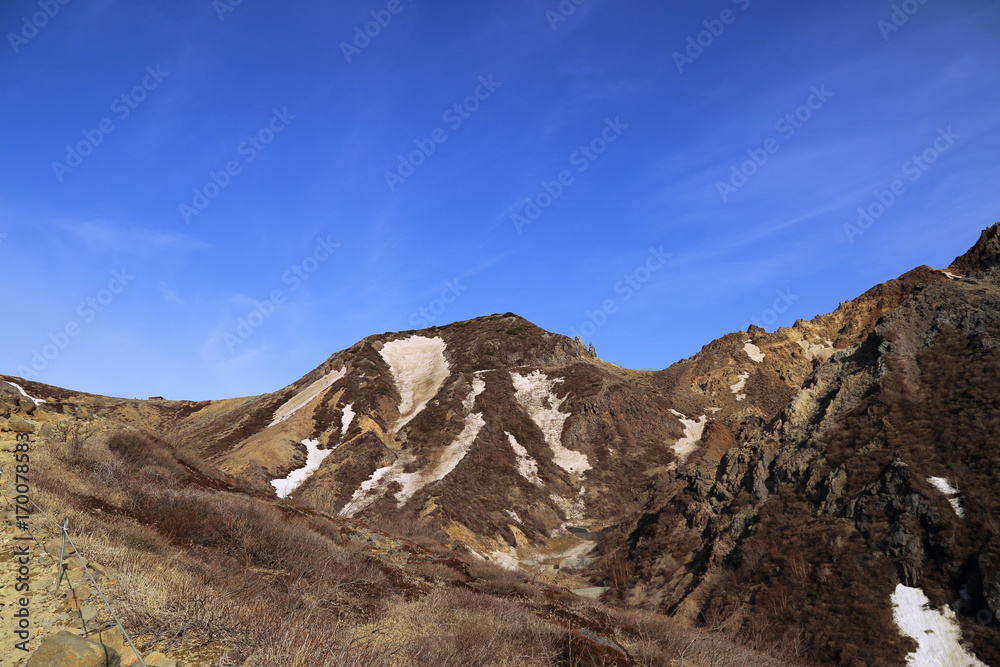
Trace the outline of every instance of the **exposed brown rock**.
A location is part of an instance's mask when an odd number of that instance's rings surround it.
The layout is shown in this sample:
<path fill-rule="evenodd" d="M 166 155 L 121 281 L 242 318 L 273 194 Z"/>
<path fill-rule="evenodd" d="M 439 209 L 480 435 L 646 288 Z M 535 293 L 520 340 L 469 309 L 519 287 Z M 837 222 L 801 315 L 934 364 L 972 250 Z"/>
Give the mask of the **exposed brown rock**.
<path fill-rule="evenodd" d="M 983 231 L 979 240 L 969 251 L 955 260 L 950 268 L 957 272 L 975 274 L 983 272 L 1000 265 L 1000 222 Z"/>
<path fill-rule="evenodd" d="M 28 667 L 119 667 L 120 661 L 118 653 L 108 646 L 87 640 L 65 631 L 63 631 L 46 639 L 32 655 L 27 662 Z"/>

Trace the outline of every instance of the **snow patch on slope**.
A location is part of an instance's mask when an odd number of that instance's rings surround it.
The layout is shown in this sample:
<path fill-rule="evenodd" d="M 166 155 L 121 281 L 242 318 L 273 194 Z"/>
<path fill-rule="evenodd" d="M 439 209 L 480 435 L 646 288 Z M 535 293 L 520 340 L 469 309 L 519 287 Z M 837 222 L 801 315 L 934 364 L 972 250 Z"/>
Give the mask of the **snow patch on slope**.
<path fill-rule="evenodd" d="M 745 386 L 750 374 L 749 372 L 745 372 L 739 376 L 738 382 L 730 386 L 732 393 L 735 394 L 738 401 L 742 401 L 746 398 L 745 394 L 741 393 Z"/>
<path fill-rule="evenodd" d="M 965 516 L 964 510 L 961 505 L 960 500 L 954 496 L 958 495 L 960 491 L 951 485 L 946 478 L 936 477 L 928 477 L 928 482 L 934 486 L 937 490 L 946 496 L 948 496 L 948 500 L 957 515 L 961 518 Z"/>
<path fill-rule="evenodd" d="M 37 399 L 32 397 L 19 385 L 13 382 L 6 381 L 7 383 L 15 388 L 25 397 L 32 401 L 36 406 L 45 403 L 46 401 L 42 399 Z"/>
<path fill-rule="evenodd" d="M 542 486 L 542 481 L 538 475 L 538 468 L 537 463 L 530 455 L 524 447 L 518 443 L 514 435 L 505 432 L 512 449 L 517 457 L 518 471 L 523 477 L 536 486 Z"/>
<path fill-rule="evenodd" d="M 684 436 L 673 445 L 673 450 L 682 463 L 694 452 L 697 447 L 697 443 L 701 440 L 707 423 L 708 415 L 702 415 L 698 420 L 690 419 L 681 413 L 675 410 L 670 410 L 679 420 L 684 428 Z"/>
<path fill-rule="evenodd" d="M 347 432 L 355 416 L 355 412 L 353 410 L 353 404 L 347 404 L 343 409 L 342 414 L 341 437 L 343 437 Z"/>
<path fill-rule="evenodd" d="M 397 506 L 401 507 L 420 490 L 429 484 L 441 480 L 454 470 L 460 461 L 467 455 L 479 433 L 485 425 L 485 421 L 481 413 L 469 413 L 466 418 L 464 427 L 453 443 L 444 449 L 437 462 L 420 471 L 400 474 L 397 479 L 403 488 L 396 494 Z M 474 405 L 475 399 L 486 389 L 485 380 L 479 377 L 474 377 L 470 391 L 462 405 L 469 412 Z"/>
<path fill-rule="evenodd" d="M 311 384 L 287 401 L 275 412 L 269 427 L 273 426 L 286 420 L 311 401 L 323 391 L 346 375 L 346 367 L 338 371 L 333 371 Z"/>
<path fill-rule="evenodd" d="M 418 471 L 406 473 L 404 469 L 413 459 L 412 455 L 401 455 L 389 466 L 378 469 L 356 490 L 351 499 L 340 511 L 341 516 L 352 517 L 372 504 L 379 498 L 384 496 L 391 482 L 398 482 L 402 488 L 395 495 L 397 506 L 401 507 L 423 488 L 432 483 L 444 479 L 468 453 L 480 431 L 485 425 L 485 421 L 481 413 L 470 413 L 466 418 L 464 427 L 453 442 L 441 452 L 437 461 Z M 474 405 L 475 398 L 485 390 L 485 380 L 475 377 L 469 393 L 462 405 L 468 410 Z"/>
<path fill-rule="evenodd" d="M 765 354 L 760 349 L 759 347 L 754 344 L 749 340 L 746 340 L 743 348 L 747 355 L 754 361 L 758 363 L 764 362 Z"/>
<path fill-rule="evenodd" d="M 408 338 L 385 343 L 380 354 L 389 366 L 401 398 L 399 409 L 400 417 L 391 429 L 391 433 L 396 433 L 415 417 L 439 391 L 451 371 L 444 354 L 446 347 L 444 340 L 439 337 L 431 338 L 414 335 Z"/>
<path fill-rule="evenodd" d="M 391 474 L 395 469 L 401 470 L 404 464 L 399 459 L 392 465 L 377 469 L 372 474 L 370 478 L 362 483 L 352 496 L 351 500 L 340 510 L 339 514 L 350 518 L 367 507 L 384 494 L 384 487 L 396 477 Z M 377 487 L 381 487 L 381 493 L 377 492 Z M 383 485 L 382 481 L 385 477 L 387 481 Z"/>
<path fill-rule="evenodd" d="M 304 466 L 289 473 L 285 478 L 272 480 L 271 484 L 275 489 L 278 498 L 286 498 L 318 469 L 323 461 L 333 450 L 318 450 L 318 440 L 312 439 L 306 439 L 301 442 L 307 447 L 307 458 Z"/>
<path fill-rule="evenodd" d="M 571 474 L 579 476 L 591 468 L 586 455 L 566 448 L 561 444 L 562 433 L 565 422 L 571 415 L 558 411 L 565 398 L 559 399 L 553 391 L 556 384 L 561 383 L 563 378 L 549 379 L 542 371 L 537 370 L 529 374 L 523 375 L 514 372 L 510 373 L 515 391 L 516 399 L 542 431 L 546 442 L 553 451 L 555 463 Z"/>
<path fill-rule="evenodd" d="M 940 612 L 930 608 L 928 599 L 921 589 L 907 587 L 899 583 L 891 597 L 893 608 L 893 619 L 902 634 L 911 638 L 918 643 L 918 650 L 908 654 L 906 658 L 908 667 L 985 667 L 987 666 L 965 650 L 961 644 L 961 631 L 953 611 L 947 606 L 943 606 Z"/>
<path fill-rule="evenodd" d="M 463 401 L 463 407 L 467 413 L 471 413 L 474 407 L 475 401 L 478 396 L 483 393 L 486 387 L 485 381 L 486 380 L 476 374 L 473 378 L 471 391 Z"/>
<path fill-rule="evenodd" d="M 550 494 L 550 500 L 559 507 L 565 516 L 567 521 L 576 521 L 584 518 L 586 511 L 586 507 L 582 497 L 585 490 L 582 486 L 578 498 L 573 499 L 568 499 L 554 494 Z"/>
<path fill-rule="evenodd" d="M 509 554 L 499 551 L 493 551 L 490 555 L 490 561 L 507 570 L 516 571 L 520 569 L 517 559 Z"/>
<path fill-rule="evenodd" d="M 463 431 L 459 434 L 453 443 L 442 452 L 437 462 L 420 471 L 400 474 L 397 480 L 403 488 L 396 494 L 397 506 L 401 507 L 407 502 L 419 491 L 431 483 L 444 479 L 469 452 L 474 441 L 485 424 L 482 414 L 474 413 L 467 417 Z"/>

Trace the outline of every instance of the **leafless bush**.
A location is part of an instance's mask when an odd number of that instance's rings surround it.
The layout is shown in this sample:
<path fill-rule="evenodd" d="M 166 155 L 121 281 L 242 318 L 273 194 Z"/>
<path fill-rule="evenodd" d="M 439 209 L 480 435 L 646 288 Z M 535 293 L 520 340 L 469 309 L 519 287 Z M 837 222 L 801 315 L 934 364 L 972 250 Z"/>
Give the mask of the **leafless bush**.
<path fill-rule="evenodd" d="M 477 588 L 486 592 L 503 597 L 531 599 L 538 594 L 538 589 L 528 583 L 528 578 L 524 573 L 518 570 L 507 569 L 487 561 L 479 560 L 471 560 L 468 564 L 467 569 Z"/>
<path fill-rule="evenodd" d="M 445 582 L 449 583 L 454 582 L 465 581 L 466 577 L 459 570 L 452 566 L 441 562 L 434 561 L 417 564 L 417 569 L 420 574 L 436 581 Z"/>
<path fill-rule="evenodd" d="M 559 657 L 567 640 L 565 628 L 545 622 L 529 611 L 512 602 L 497 599 L 468 589 L 439 588 L 420 600 L 413 602 L 400 601 L 391 606 L 384 619 L 367 632 L 377 631 L 379 640 L 398 650 L 402 646 L 403 658 L 399 664 L 413 664 L 452 667 L 479 665 L 495 667 L 536 666 L 553 664 Z"/>
<path fill-rule="evenodd" d="M 52 429 L 51 442 L 64 445 L 68 456 L 75 460 L 86 446 L 96 436 L 96 431 L 92 424 L 79 420 L 66 420 L 55 425 Z"/>
<path fill-rule="evenodd" d="M 167 448 L 148 434 L 135 430 L 124 430 L 112 434 L 108 439 L 107 446 L 110 451 L 116 454 L 127 463 L 135 466 L 160 465 L 171 468 L 176 462 Z"/>

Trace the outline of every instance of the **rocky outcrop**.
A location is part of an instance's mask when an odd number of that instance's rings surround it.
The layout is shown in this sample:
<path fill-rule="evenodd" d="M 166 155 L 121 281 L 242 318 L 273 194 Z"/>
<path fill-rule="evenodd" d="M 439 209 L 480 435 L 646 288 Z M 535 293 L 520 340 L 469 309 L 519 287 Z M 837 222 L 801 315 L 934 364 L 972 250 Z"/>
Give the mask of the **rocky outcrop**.
<path fill-rule="evenodd" d="M 803 632 L 816 659 L 844 664 L 898 664 L 906 649 L 895 630 L 889 600 L 896 583 L 927 590 L 935 605 L 956 605 L 964 637 L 973 642 L 980 660 L 1000 665 L 997 616 L 997 545 L 1000 540 L 1000 479 L 991 463 L 999 456 L 994 437 L 1000 430 L 1000 403 L 995 399 L 1000 372 L 1000 283 L 989 275 L 963 281 L 940 279 L 928 270 L 910 275 L 908 293 L 880 316 L 866 338 L 817 365 L 774 419 L 727 452 L 716 467 L 705 466 L 663 486 L 644 514 L 630 525 L 623 551 L 635 573 L 622 591 L 625 600 L 634 604 L 654 604 L 699 621 L 721 614 L 740 620 L 748 633 L 762 626 L 783 629 L 771 635 L 777 641 L 791 624 Z M 936 477 L 957 490 L 943 494 Z M 831 600 L 834 581 L 840 592 Z"/>
<path fill-rule="evenodd" d="M 983 231 L 979 240 L 972 249 L 955 260 L 950 268 L 957 272 L 975 274 L 983 272 L 1000 265 L 1000 223 L 997 224 Z"/>
<path fill-rule="evenodd" d="M 117 652 L 108 646 L 79 637 L 66 631 L 63 631 L 46 639 L 32 655 L 27 662 L 27 667 L 120 667 L 120 658 Z"/>

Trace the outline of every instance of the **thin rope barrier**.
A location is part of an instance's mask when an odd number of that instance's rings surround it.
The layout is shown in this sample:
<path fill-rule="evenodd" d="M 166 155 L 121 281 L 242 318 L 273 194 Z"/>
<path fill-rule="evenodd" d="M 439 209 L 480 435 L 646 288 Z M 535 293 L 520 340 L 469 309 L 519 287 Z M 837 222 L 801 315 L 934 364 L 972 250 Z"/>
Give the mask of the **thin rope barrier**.
<path fill-rule="evenodd" d="M 141 667 L 148 667 L 144 661 L 141 654 L 133 643 L 127 631 L 122 624 L 104 593 L 96 581 L 81 552 L 69 534 L 68 527 L 68 516 L 62 526 L 56 522 L 25 493 L 27 501 L 34 507 L 52 524 L 59 529 L 64 539 L 69 541 L 82 565 L 85 572 L 107 607 L 116 624 L 122 632 L 123 636 L 135 654 Z M 0 465 L 0 474 L 8 483 L 12 483 L 3 470 L 6 465 Z M 60 554 L 60 563 L 64 555 Z"/>

